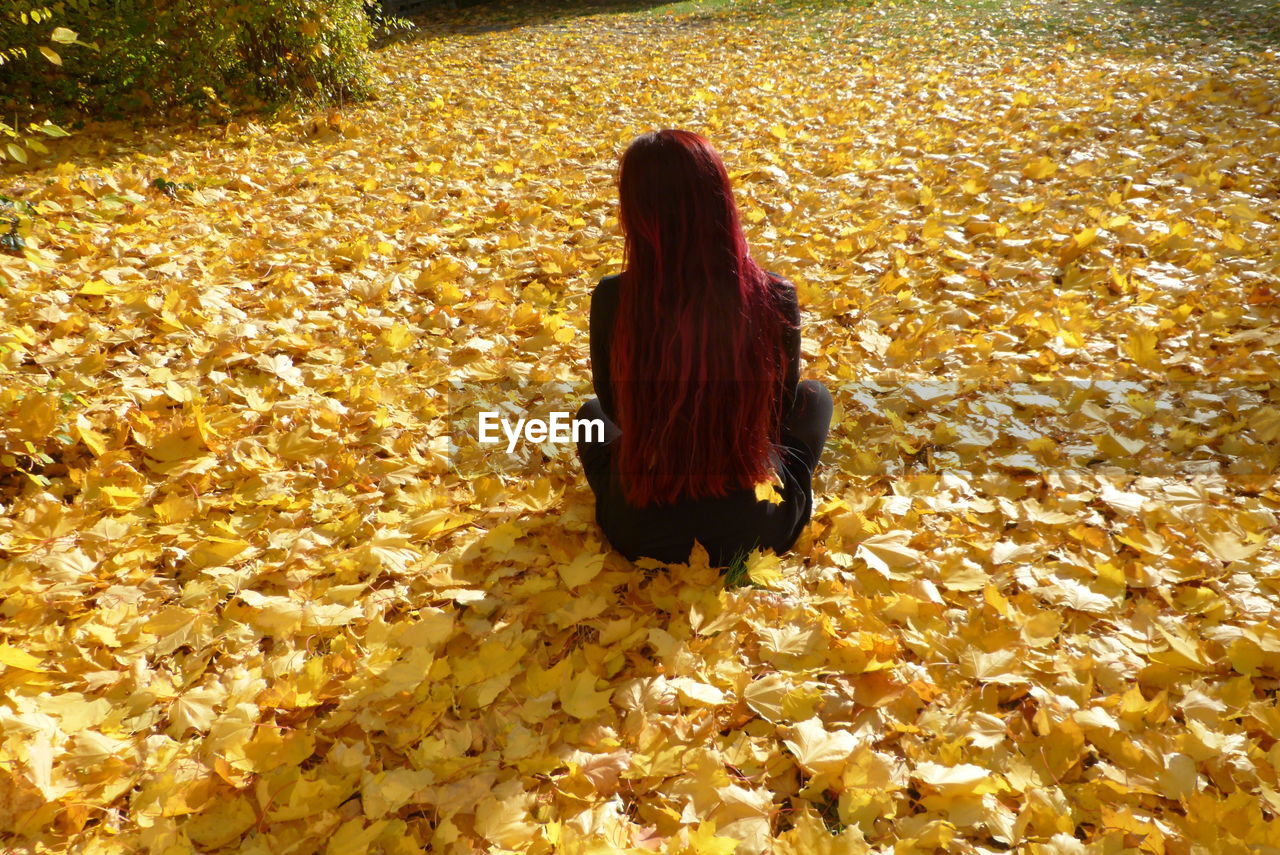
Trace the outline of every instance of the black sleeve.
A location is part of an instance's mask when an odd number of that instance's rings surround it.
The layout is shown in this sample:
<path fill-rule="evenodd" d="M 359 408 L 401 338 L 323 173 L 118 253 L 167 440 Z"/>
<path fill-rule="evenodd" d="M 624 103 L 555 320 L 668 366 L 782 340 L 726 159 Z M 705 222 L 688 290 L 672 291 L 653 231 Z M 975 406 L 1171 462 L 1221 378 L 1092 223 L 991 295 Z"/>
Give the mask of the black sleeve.
<path fill-rule="evenodd" d="M 787 323 L 783 330 L 784 378 L 782 408 L 784 415 L 790 411 L 796 397 L 801 365 L 801 320 L 796 289 L 792 283 L 777 274 L 769 274 L 774 282 L 782 314 Z"/>
<path fill-rule="evenodd" d="M 616 316 L 618 297 L 618 281 L 616 275 L 602 278 L 591 294 L 589 321 L 589 345 L 593 388 L 605 415 L 616 424 L 616 415 L 610 371 L 611 340 L 614 320 Z"/>

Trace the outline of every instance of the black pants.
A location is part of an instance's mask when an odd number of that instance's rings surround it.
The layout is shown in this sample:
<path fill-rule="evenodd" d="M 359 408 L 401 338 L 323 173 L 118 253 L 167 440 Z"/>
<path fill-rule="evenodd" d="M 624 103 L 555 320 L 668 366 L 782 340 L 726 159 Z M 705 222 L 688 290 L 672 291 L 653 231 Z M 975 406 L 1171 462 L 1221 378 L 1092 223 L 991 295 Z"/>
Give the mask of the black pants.
<path fill-rule="evenodd" d="M 707 549 L 713 566 L 726 566 L 755 548 L 771 549 L 780 554 L 792 547 L 812 514 L 812 475 L 824 447 L 833 411 L 833 401 L 827 389 L 818 381 L 806 380 L 798 384 L 794 406 L 784 417 L 779 452 L 782 502 L 775 504 L 756 500 L 754 489 L 739 490 L 721 498 L 682 501 L 672 504 L 636 508 L 625 500 L 611 459 L 620 431 L 605 415 L 597 399 L 592 398 L 578 410 L 577 419 L 601 419 L 605 428 L 603 441 L 581 441 L 577 449 L 587 479 L 596 497 L 596 519 L 612 547 L 632 560 L 645 556 L 669 563 L 685 563 L 696 540 Z"/>

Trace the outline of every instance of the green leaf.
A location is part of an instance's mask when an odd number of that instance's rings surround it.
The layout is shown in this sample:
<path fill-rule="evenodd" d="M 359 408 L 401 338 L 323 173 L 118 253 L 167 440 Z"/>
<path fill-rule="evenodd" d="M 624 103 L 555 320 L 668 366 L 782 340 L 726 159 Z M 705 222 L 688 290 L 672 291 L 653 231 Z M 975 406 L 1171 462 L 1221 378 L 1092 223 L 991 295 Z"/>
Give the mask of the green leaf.
<path fill-rule="evenodd" d="M 69 44 L 73 43 L 77 40 L 78 36 L 77 32 L 61 26 L 54 29 L 50 37 L 51 41 L 62 44 Z"/>
<path fill-rule="evenodd" d="M 58 126 L 48 121 L 40 125 L 31 124 L 31 129 L 42 133 L 49 137 L 56 138 L 68 137 L 70 134 Z"/>
<path fill-rule="evenodd" d="M 6 149 L 12 158 L 24 164 L 28 162 L 27 152 L 15 143 L 6 143 Z"/>

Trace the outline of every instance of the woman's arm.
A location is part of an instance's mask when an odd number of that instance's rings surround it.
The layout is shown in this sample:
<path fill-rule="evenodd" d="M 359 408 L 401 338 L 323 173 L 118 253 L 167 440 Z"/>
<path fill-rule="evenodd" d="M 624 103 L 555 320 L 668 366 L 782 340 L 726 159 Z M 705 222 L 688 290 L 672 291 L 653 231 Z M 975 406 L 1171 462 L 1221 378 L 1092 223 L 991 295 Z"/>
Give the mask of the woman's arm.
<path fill-rule="evenodd" d="M 618 276 L 603 277 L 591 294 L 589 321 L 589 345 L 593 388 L 606 417 L 616 424 L 616 417 L 610 371 L 611 339 L 618 298 Z"/>
<path fill-rule="evenodd" d="M 783 384 L 782 411 L 784 415 L 789 412 L 795 401 L 801 368 L 801 333 L 800 326 L 801 320 L 796 289 L 792 283 L 779 275 L 770 273 L 770 276 L 774 282 L 779 302 L 779 307 L 787 323 L 783 330 L 784 379 Z"/>

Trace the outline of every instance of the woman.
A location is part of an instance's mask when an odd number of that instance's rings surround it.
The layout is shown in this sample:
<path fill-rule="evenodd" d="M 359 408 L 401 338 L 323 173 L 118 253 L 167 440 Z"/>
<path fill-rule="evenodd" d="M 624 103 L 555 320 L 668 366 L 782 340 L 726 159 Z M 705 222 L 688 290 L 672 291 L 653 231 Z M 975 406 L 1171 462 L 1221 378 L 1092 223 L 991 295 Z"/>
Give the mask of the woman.
<path fill-rule="evenodd" d="M 688 131 L 664 129 L 636 137 L 624 154 L 619 171 L 620 223 L 625 237 L 624 272 L 601 279 L 593 293 L 590 314 L 590 349 L 595 397 L 582 407 L 577 418 L 605 421 L 604 441 L 579 442 L 578 452 L 596 499 L 597 521 L 613 547 L 632 560 L 644 556 L 673 564 L 687 561 L 695 540 L 705 546 L 714 565 L 726 566 L 756 547 L 781 553 L 792 547 L 812 513 L 811 477 L 825 443 L 832 412 L 831 395 L 816 381 L 799 382 L 800 352 L 799 309 L 793 285 L 763 270 L 749 256 L 724 162 L 706 139 Z M 778 476 L 782 501 L 758 500 L 755 487 Z"/>

